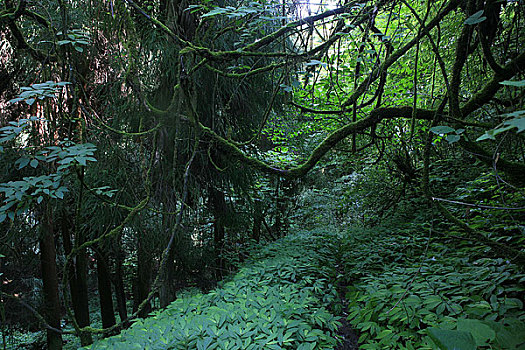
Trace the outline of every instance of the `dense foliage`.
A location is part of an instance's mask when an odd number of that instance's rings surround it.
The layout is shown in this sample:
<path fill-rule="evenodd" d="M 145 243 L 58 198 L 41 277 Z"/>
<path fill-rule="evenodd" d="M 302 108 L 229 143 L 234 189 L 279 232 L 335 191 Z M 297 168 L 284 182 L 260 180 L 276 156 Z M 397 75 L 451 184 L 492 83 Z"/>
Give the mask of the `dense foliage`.
<path fill-rule="evenodd" d="M 355 328 L 363 347 L 461 347 L 484 346 L 499 348 L 522 346 L 513 330 L 522 328 L 523 274 L 525 267 L 525 50 L 525 7 L 522 0 L 348 0 L 319 3 L 294 1 L 126 0 L 107 1 L 77 0 L 44 1 L 0 0 L 0 215 L 1 319 L 4 345 L 21 346 L 33 332 L 41 335 L 34 347 L 90 346 L 95 339 L 122 333 L 120 340 L 135 332 L 138 343 L 148 341 L 138 327 L 172 327 L 172 337 L 151 339 L 176 343 L 179 336 L 204 348 L 205 326 L 227 309 L 240 318 L 231 324 L 234 335 L 242 317 L 264 318 L 266 307 L 274 309 L 277 324 L 288 322 L 289 306 L 310 301 L 316 306 L 296 316 L 319 337 L 319 346 L 333 347 L 334 324 L 323 308 L 330 308 L 334 316 L 349 315 L 340 328 Z M 318 260 L 326 255 L 317 239 L 310 245 L 294 237 L 293 232 L 321 227 L 349 233 L 325 239 L 325 248 L 337 256 L 337 280 L 305 281 L 326 272 Z M 224 333 L 213 339 L 241 347 L 245 341 L 294 348 L 309 337 L 279 328 L 273 334 L 244 334 L 246 339 Z M 269 260 L 271 245 L 242 266 L 252 244 L 274 242 L 291 233 L 293 238 L 281 240 L 283 262 Z M 255 283 L 267 284 L 268 302 L 260 307 L 236 308 L 251 296 L 240 293 L 241 288 L 253 290 Z M 185 300 L 202 308 L 179 320 Z M 336 284 L 342 306 L 329 306 L 335 296 L 329 284 Z M 240 268 L 244 267 L 234 279 L 214 289 L 222 279 Z M 181 299 L 184 290 L 201 289 L 200 295 Z M 154 318 L 132 323 L 154 312 Z M 291 300 L 286 293 L 303 296 Z"/>
<path fill-rule="evenodd" d="M 137 321 L 130 328 L 119 335 L 94 344 L 90 349 L 261 349 L 331 349 L 336 345 L 335 332 L 337 325 L 336 318 L 329 310 L 338 296 L 333 284 L 335 280 L 334 234 L 304 232 L 288 236 L 257 250 L 235 276 L 207 294 L 199 294 L 180 298 L 165 309 L 144 320 Z"/>
<path fill-rule="evenodd" d="M 484 253 L 472 256 L 472 247 L 468 246 L 452 249 L 440 239 L 425 233 L 423 227 L 415 225 L 402 230 L 387 231 L 383 229 L 354 235 L 343 249 L 343 258 L 347 277 L 353 286 L 348 288 L 349 312 L 348 319 L 361 335 L 360 341 L 362 349 L 375 349 L 384 347 L 400 349 L 434 349 L 438 343 L 442 349 L 456 348 L 465 349 L 487 348 L 500 349 L 519 349 L 525 339 L 525 315 L 523 311 L 523 298 L 525 275 L 517 270 L 515 266 L 502 259 L 487 258 Z M 347 248 L 360 246 L 359 252 Z M 371 233 L 376 237 L 372 241 L 368 238 Z"/>

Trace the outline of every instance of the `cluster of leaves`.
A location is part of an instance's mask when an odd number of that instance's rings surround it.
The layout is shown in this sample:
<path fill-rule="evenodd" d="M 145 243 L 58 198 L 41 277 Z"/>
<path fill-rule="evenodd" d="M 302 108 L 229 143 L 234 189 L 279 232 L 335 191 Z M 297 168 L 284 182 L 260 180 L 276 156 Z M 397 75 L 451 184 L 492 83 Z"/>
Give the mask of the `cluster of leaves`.
<path fill-rule="evenodd" d="M 43 83 L 33 84 L 28 87 L 21 87 L 22 92 L 15 98 L 9 101 L 11 103 L 15 103 L 23 101 L 29 105 L 32 105 L 37 99 L 42 100 L 46 98 L 55 98 L 57 91 L 65 86 L 71 84 L 68 82 L 61 82 L 47 81 Z"/>
<path fill-rule="evenodd" d="M 342 257 L 348 282 L 353 284 L 348 290 L 346 297 L 349 301 L 348 320 L 361 334 L 359 341 L 362 349 L 379 349 L 387 347 L 398 349 L 472 349 L 481 348 L 504 349 L 518 349 L 525 340 L 525 315 L 521 298 L 523 294 L 525 275 L 518 272 L 515 265 L 503 260 L 471 255 L 472 246 L 454 251 L 446 248 L 452 244 L 409 230 L 396 232 L 376 230 L 374 234 L 367 232 L 350 236 L 342 248 Z M 358 244 L 360 249 L 352 249 Z"/>
<path fill-rule="evenodd" d="M 337 293 L 332 283 L 335 276 L 334 247 L 328 234 L 306 232 L 285 237 L 253 253 L 249 262 L 229 281 L 207 294 L 199 294 L 177 300 L 163 310 L 146 319 L 136 321 L 129 329 L 114 337 L 95 343 L 90 349 L 238 349 L 332 349 L 336 344 L 335 333 L 338 323 L 327 307 L 337 299 Z"/>
<path fill-rule="evenodd" d="M 83 46 L 89 45 L 91 39 L 89 33 L 86 32 L 80 29 L 72 29 L 67 33 L 66 38 L 57 42 L 58 45 L 71 45 L 75 50 L 79 52 L 83 52 L 84 50 Z M 58 36 L 62 36 L 63 34 L 60 30 L 57 34 Z"/>
<path fill-rule="evenodd" d="M 41 164 L 40 175 L 34 176 L 25 176 L 20 179 L 0 184 L 0 193 L 5 194 L 0 207 L 0 224 L 8 217 L 12 220 L 15 216 L 21 214 L 29 209 L 31 205 L 40 204 L 45 198 L 62 199 L 67 190 L 63 183 L 63 178 L 69 174 L 71 168 L 78 166 L 86 166 L 88 162 L 95 162 L 94 154 L 97 147 L 91 143 L 77 144 L 69 140 L 59 141 L 58 145 L 31 147 L 28 141 L 31 136 L 32 128 L 47 123 L 45 119 L 32 116 L 27 118 L 9 122 L 7 126 L 0 128 L 0 152 L 13 152 L 20 157 L 14 163 L 18 171 L 29 166 L 34 169 L 38 168 Z M 10 103 L 24 102 L 31 105 L 37 100 L 42 100 L 46 98 L 54 98 L 57 91 L 70 83 L 49 81 L 39 84 L 34 84 L 29 87 L 21 87 L 22 92 Z M 18 151 L 22 147 L 26 148 L 22 152 Z"/>

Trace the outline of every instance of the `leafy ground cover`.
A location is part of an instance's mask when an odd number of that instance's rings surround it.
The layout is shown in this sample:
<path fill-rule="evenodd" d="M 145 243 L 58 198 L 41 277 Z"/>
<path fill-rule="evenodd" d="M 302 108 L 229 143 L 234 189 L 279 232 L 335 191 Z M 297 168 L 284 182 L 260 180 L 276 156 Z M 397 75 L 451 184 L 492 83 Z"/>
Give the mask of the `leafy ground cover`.
<path fill-rule="evenodd" d="M 337 291 L 333 283 L 336 277 L 335 234 L 305 232 L 288 236 L 253 252 L 249 261 L 228 281 L 209 293 L 179 298 L 166 309 L 155 313 L 149 318 L 139 320 L 121 334 L 95 343 L 88 349 L 287 349 L 333 349 L 336 345 L 337 318 L 328 310 L 338 300 Z"/>
<path fill-rule="evenodd" d="M 393 230 L 381 228 L 353 230 L 339 234 L 314 231 L 290 235 L 266 246 L 255 249 L 239 272 L 210 293 L 179 298 L 165 310 L 157 312 L 147 319 L 139 320 L 119 335 L 95 343 L 91 349 L 340 349 L 338 330 L 342 328 L 337 316 L 343 312 L 348 316 L 343 324 L 359 333 L 359 349 L 525 349 L 525 315 L 523 301 L 525 276 L 509 261 L 486 257 L 485 250 L 465 245 L 451 245 L 451 241 L 425 233 L 415 232 L 422 227 L 415 225 L 411 228 Z"/>
<path fill-rule="evenodd" d="M 340 257 L 344 272 L 345 284 L 349 286 L 346 293 L 348 316 L 348 321 L 360 335 L 360 349 L 525 349 L 525 313 L 523 305 L 525 275 L 519 272 L 514 264 L 502 259 L 489 258 L 485 248 L 470 244 L 466 245 L 422 232 L 421 226 L 415 225 L 411 228 L 394 230 L 376 229 L 347 235 L 340 247 Z"/>

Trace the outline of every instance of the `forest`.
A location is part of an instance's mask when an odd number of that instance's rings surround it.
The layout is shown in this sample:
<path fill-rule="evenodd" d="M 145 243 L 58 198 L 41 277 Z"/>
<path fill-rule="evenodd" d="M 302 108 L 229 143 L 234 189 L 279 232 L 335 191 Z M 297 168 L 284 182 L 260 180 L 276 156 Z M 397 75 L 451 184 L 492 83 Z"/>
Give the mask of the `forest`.
<path fill-rule="evenodd" d="M 0 0 L 0 348 L 5 349 L 417 349 L 525 349 L 525 26 L 525 1 L 513 0 Z"/>

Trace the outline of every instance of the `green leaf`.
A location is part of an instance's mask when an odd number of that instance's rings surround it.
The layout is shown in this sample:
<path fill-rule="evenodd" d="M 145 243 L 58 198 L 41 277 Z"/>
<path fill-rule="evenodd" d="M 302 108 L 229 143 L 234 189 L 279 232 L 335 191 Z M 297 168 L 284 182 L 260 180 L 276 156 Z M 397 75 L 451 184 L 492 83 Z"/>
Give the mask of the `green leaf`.
<path fill-rule="evenodd" d="M 511 127 L 516 127 L 517 129 L 516 133 L 519 133 L 525 130 L 525 117 L 521 117 L 519 118 L 515 118 L 504 122 L 504 125 L 507 125 Z"/>
<path fill-rule="evenodd" d="M 18 166 L 18 169 L 21 169 L 25 167 L 29 164 L 30 160 L 29 158 L 24 157 L 19 159 L 14 164 Z"/>
<path fill-rule="evenodd" d="M 489 130 L 476 139 L 476 141 L 481 141 L 490 139 L 491 140 L 495 140 L 495 138 L 493 134 L 493 130 Z"/>
<path fill-rule="evenodd" d="M 223 8 L 217 8 L 201 16 L 202 17 L 209 17 L 218 15 L 227 13 L 229 12 L 227 9 Z"/>
<path fill-rule="evenodd" d="M 36 168 L 38 165 L 38 160 L 34 159 L 32 161 L 31 159 L 30 165 L 32 168 Z"/>
<path fill-rule="evenodd" d="M 434 126 L 429 130 L 435 134 L 436 134 L 440 135 L 450 133 L 455 131 L 456 130 L 448 126 Z"/>
<path fill-rule="evenodd" d="M 446 330 L 435 328 L 430 328 L 426 330 L 428 334 L 440 349 L 445 350 L 476 350 L 476 343 L 473 337 L 470 333 L 456 330 Z"/>
<path fill-rule="evenodd" d="M 484 12 L 485 11 L 481 10 L 477 12 L 473 14 L 473 15 L 466 19 L 464 23 L 468 25 L 474 25 L 482 22 L 486 20 L 486 16 L 482 16 Z"/>
<path fill-rule="evenodd" d="M 447 135 L 446 139 L 450 144 L 453 143 L 454 143 L 460 140 L 460 136 L 459 135 L 455 135 L 454 134 L 450 135 Z"/>
<path fill-rule="evenodd" d="M 322 62 L 323 61 L 316 60 L 314 59 L 304 65 L 308 66 L 321 65 L 326 68 L 327 64 Z"/>
<path fill-rule="evenodd" d="M 502 85 L 517 87 L 525 87 L 525 80 L 518 81 L 514 81 L 506 80 L 499 83 Z"/>
<path fill-rule="evenodd" d="M 487 343 L 495 339 L 496 333 L 489 326 L 478 320 L 474 319 L 458 319 L 458 323 L 457 327 L 458 331 L 469 332 L 473 336 L 477 346 L 484 346 L 489 344 Z"/>

